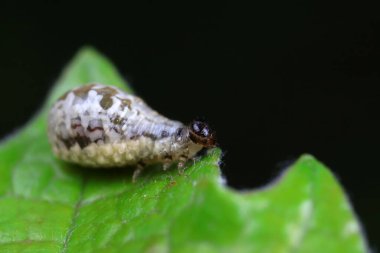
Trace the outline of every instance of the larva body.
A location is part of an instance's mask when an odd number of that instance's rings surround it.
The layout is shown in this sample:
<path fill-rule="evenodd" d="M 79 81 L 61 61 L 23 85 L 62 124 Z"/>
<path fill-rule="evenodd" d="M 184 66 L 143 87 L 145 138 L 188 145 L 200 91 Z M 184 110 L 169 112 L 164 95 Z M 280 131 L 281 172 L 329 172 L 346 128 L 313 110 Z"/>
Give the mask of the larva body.
<path fill-rule="evenodd" d="M 183 161 L 192 157 L 204 147 L 214 146 L 215 142 L 213 135 L 208 129 L 206 124 L 199 122 L 193 122 L 189 128 L 180 122 L 171 120 L 159 114 L 146 105 L 144 101 L 138 97 L 126 93 L 115 87 L 98 84 L 93 84 L 80 87 L 67 92 L 54 104 L 49 114 L 48 123 L 48 136 L 54 152 L 57 157 L 63 160 L 89 167 L 105 168 L 141 164 L 164 163 L 169 164 L 176 161 Z"/>

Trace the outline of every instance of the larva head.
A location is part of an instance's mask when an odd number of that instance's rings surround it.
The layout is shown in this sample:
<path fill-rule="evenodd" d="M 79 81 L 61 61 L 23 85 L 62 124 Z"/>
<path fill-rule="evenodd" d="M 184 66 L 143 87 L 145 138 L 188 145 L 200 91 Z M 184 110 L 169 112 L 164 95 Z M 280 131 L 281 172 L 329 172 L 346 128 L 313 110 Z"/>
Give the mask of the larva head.
<path fill-rule="evenodd" d="M 190 123 L 189 127 L 189 131 L 190 135 L 189 136 L 191 140 L 195 143 L 203 146 L 204 147 L 214 147 L 216 144 L 216 140 L 215 133 L 211 130 L 210 129 L 207 123 L 200 121 L 195 120 Z"/>

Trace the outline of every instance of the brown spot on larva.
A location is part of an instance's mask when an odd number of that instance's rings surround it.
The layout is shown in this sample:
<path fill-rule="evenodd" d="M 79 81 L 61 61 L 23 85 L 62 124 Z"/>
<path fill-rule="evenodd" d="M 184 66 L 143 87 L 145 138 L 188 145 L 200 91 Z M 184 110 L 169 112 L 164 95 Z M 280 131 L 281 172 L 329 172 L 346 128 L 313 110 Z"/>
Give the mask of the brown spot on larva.
<path fill-rule="evenodd" d="M 79 145 L 82 149 L 89 145 L 91 142 L 90 138 L 86 137 L 88 136 L 82 135 L 76 135 L 74 138 L 74 139 Z"/>
<path fill-rule="evenodd" d="M 71 148 L 74 144 L 75 146 L 75 140 L 71 138 L 65 139 L 60 136 L 57 136 L 59 140 L 63 142 L 67 149 Z"/>
<path fill-rule="evenodd" d="M 89 132 L 93 132 L 97 130 L 104 131 L 104 128 L 100 126 L 96 127 L 92 127 L 88 126 L 87 129 Z"/>
<path fill-rule="evenodd" d="M 179 160 L 186 161 L 190 158 L 186 155 L 184 154 L 183 154 L 181 155 L 180 156 Z"/>
<path fill-rule="evenodd" d="M 173 159 L 172 155 L 171 155 L 167 153 L 164 155 L 164 159 L 166 160 L 170 160 L 169 161 Z"/>
<path fill-rule="evenodd" d="M 158 136 L 152 133 L 147 132 L 143 132 L 143 134 L 142 135 L 149 138 L 153 140 L 157 140 L 158 138 Z"/>
<path fill-rule="evenodd" d="M 65 92 L 62 96 L 59 97 L 58 101 L 65 100 L 70 91 Z"/>
<path fill-rule="evenodd" d="M 80 124 L 71 124 L 71 128 L 74 129 L 76 129 L 82 127 L 82 125 Z"/>
<path fill-rule="evenodd" d="M 118 116 L 112 119 L 111 120 L 112 123 L 116 125 L 119 125 L 121 123 L 121 119 L 120 116 Z"/>
<path fill-rule="evenodd" d="M 130 138 L 132 140 L 134 140 L 140 138 L 142 136 L 149 138 L 153 140 L 157 140 L 158 138 L 155 134 L 147 132 L 142 132 L 144 133 L 132 135 Z"/>
<path fill-rule="evenodd" d="M 132 103 L 130 99 L 122 99 L 118 98 L 121 100 L 121 108 L 123 111 L 126 106 L 127 106 L 130 111 L 131 109 L 131 103 Z"/>
<path fill-rule="evenodd" d="M 104 95 L 114 96 L 119 93 L 116 89 L 106 86 L 108 87 L 97 88 L 99 89 L 93 89 L 100 95 L 106 96 Z"/>
<path fill-rule="evenodd" d="M 116 132 L 116 133 L 121 134 L 121 133 L 120 129 L 114 126 L 111 128 L 111 129 Z"/>
<path fill-rule="evenodd" d="M 82 149 L 87 146 L 91 143 L 91 141 L 87 136 L 79 134 L 78 133 L 75 137 L 65 138 L 64 138 L 61 136 L 57 136 L 60 141 L 63 142 L 67 149 L 69 149 L 77 143 Z"/>
<path fill-rule="evenodd" d="M 179 141 L 186 139 L 186 137 L 185 139 L 187 132 L 186 134 L 187 130 L 186 132 L 185 128 L 181 127 L 177 129 L 175 133 L 176 140 Z"/>
<path fill-rule="evenodd" d="M 113 104 L 112 95 L 108 94 L 104 94 L 106 95 L 103 95 L 103 97 L 100 102 L 101 107 L 106 110 L 110 108 L 112 105 Z"/>
<path fill-rule="evenodd" d="M 78 88 L 73 90 L 73 93 L 77 96 L 83 99 L 84 99 L 88 96 L 88 92 L 93 88 L 95 84 L 92 84 L 88 85 L 82 86 Z"/>
<path fill-rule="evenodd" d="M 100 102 L 101 107 L 106 110 L 110 108 L 113 104 L 113 102 L 112 97 L 119 93 L 115 88 L 109 87 L 104 87 L 100 88 L 94 89 L 98 94 L 103 96 Z"/>
<path fill-rule="evenodd" d="M 115 117 L 110 119 L 111 122 L 115 125 L 120 126 L 126 123 L 127 119 L 123 118 L 119 117 L 121 116 L 117 116 Z"/>
<path fill-rule="evenodd" d="M 99 119 L 92 119 L 91 121 L 90 119 L 87 129 L 88 132 L 101 131 L 96 134 L 99 135 L 99 138 L 94 141 L 96 143 L 101 140 L 104 141 L 105 139 L 105 134 L 102 121 Z"/>
<path fill-rule="evenodd" d="M 71 127 L 72 129 L 76 129 L 82 127 L 81 120 L 81 118 L 79 117 L 75 117 L 77 118 L 72 118 L 71 121 Z"/>
<path fill-rule="evenodd" d="M 167 131 L 163 130 L 161 133 L 161 138 L 165 138 L 169 136 L 169 133 Z"/>

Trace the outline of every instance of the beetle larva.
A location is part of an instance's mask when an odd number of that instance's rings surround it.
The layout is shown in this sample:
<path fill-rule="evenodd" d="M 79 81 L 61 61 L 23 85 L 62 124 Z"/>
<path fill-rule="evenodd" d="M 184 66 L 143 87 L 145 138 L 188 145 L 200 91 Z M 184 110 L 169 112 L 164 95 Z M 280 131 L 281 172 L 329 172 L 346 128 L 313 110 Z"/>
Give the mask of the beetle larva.
<path fill-rule="evenodd" d="M 48 136 L 54 152 L 57 157 L 63 160 L 85 166 L 102 168 L 109 167 L 119 167 L 129 165 L 160 163 L 167 165 L 173 162 L 183 162 L 192 157 L 203 148 L 215 146 L 215 137 L 213 132 L 209 130 L 207 124 L 199 121 L 194 121 L 188 126 L 176 121 L 171 120 L 159 114 L 148 106 L 139 97 L 126 93 L 115 87 L 98 84 L 91 84 L 74 89 L 63 95 L 53 106 L 49 114 L 48 123 Z"/>

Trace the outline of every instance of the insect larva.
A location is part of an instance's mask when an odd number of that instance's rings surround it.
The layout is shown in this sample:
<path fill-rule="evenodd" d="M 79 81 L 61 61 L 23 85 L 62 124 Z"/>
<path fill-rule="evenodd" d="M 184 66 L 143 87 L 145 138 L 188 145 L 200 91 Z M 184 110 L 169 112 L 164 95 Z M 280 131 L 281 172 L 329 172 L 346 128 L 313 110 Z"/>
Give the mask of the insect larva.
<path fill-rule="evenodd" d="M 153 110 L 139 97 L 126 93 L 115 87 L 98 84 L 91 84 L 74 89 L 64 94 L 53 106 L 49 114 L 48 123 L 48 136 L 54 152 L 57 157 L 63 160 L 85 166 L 102 168 L 109 167 L 119 167 L 129 165 L 160 163 L 168 165 L 174 162 L 183 162 L 195 156 L 202 148 L 215 146 L 215 136 L 206 123 L 199 121 L 193 121 L 187 126 L 180 122 L 171 120 L 159 114 Z"/>

